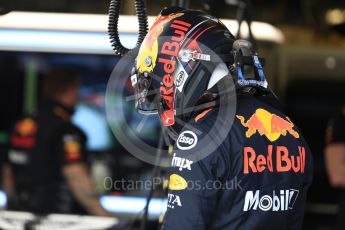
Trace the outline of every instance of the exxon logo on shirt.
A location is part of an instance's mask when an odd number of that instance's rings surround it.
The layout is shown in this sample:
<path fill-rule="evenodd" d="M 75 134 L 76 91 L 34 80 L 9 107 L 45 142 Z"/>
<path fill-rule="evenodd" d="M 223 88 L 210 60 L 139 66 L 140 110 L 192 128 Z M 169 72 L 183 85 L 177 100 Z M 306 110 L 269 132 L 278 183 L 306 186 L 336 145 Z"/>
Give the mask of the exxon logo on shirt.
<path fill-rule="evenodd" d="M 177 142 L 177 147 L 182 150 L 187 150 L 191 149 L 196 146 L 198 139 L 195 133 L 191 131 L 183 131 L 179 136 Z"/>

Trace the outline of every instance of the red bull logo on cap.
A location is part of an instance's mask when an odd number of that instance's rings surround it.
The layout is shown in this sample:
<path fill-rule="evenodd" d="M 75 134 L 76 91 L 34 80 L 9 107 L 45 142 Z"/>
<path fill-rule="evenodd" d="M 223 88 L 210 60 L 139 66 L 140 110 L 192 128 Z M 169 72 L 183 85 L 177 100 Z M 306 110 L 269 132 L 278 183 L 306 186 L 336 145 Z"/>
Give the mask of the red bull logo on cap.
<path fill-rule="evenodd" d="M 244 116 L 236 115 L 236 116 L 244 127 L 249 128 L 246 132 L 246 137 L 249 138 L 257 133 L 262 136 L 266 136 L 271 142 L 275 141 L 280 138 L 281 135 L 285 137 L 288 133 L 296 138 L 300 137 L 299 133 L 294 130 L 294 125 L 291 120 L 287 117 L 285 119 L 275 114 L 271 113 L 264 109 L 260 108 L 255 111 L 255 112 L 246 122 Z"/>

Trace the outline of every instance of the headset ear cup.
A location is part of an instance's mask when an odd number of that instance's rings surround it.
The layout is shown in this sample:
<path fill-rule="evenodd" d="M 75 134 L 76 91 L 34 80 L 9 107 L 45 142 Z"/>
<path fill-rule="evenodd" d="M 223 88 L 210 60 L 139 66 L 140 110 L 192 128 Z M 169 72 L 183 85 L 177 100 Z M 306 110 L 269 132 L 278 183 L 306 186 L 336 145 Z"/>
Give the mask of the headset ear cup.
<path fill-rule="evenodd" d="M 264 64 L 264 59 L 258 57 L 258 54 L 255 52 L 254 47 L 249 41 L 240 39 L 241 40 L 236 40 L 233 44 L 233 51 L 232 51 L 234 58 L 234 67 L 236 71 L 236 74 L 234 74 L 236 87 L 239 90 L 250 92 L 256 92 L 253 94 L 259 94 L 263 95 L 268 93 L 271 91 L 268 85 L 263 68 Z M 235 72 L 233 68 L 231 72 Z M 248 89 L 252 87 L 254 89 Z"/>
<path fill-rule="evenodd" d="M 237 53 L 241 53 L 241 55 L 245 56 L 249 56 L 253 55 L 254 51 L 253 50 L 253 45 L 249 41 L 241 39 L 237 39 L 233 44 L 233 51 Z"/>

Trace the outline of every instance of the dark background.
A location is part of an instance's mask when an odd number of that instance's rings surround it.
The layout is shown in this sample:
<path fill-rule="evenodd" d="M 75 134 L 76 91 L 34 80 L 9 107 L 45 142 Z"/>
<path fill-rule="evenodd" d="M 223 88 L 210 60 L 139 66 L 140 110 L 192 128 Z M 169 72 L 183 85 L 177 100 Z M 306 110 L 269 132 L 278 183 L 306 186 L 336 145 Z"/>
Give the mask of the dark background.
<path fill-rule="evenodd" d="M 329 229 L 334 220 L 337 207 L 337 190 L 331 188 L 328 183 L 323 156 L 326 123 L 345 101 L 345 14 L 342 22 L 335 25 L 329 24 L 326 19 L 326 13 L 330 10 L 337 8 L 345 12 L 345 1 L 337 0 L 322 1 L 318 0 L 256 0 L 251 3 L 250 11 L 253 20 L 271 23 L 282 30 L 286 39 L 284 44 L 272 47 L 259 44 L 259 50 L 266 54 L 271 75 L 270 79 L 276 92 L 280 97 L 285 109 L 302 131 L 313 152 L 315 161 L 315 180 L 309 193 L 305 229 Z M 3 11 L 15 10 L 17 11 L 68 12 L 107 14 L 108 10 L 109 0 L 19 0 L 7 1 L 0 0 L 0 6 Z M 237 7 L 230 4 L 232 0 L 190 0 L 191 8 L 206 10 L 216 17 L 236 19 Z M 21 81 L 15 70 L 10 77 L 7 73 L 2 73 L 0 68 L 1 82 L 0 91 L 11 95 L 7 98 L 16 97 L 21 97 Z M 1 108 L 13 108 L 0 116 L 5 125 L 19 113 L 21 106 L 20 102 L 14 105 L 10 100 L 1 100 Z M 171 4 L 171 0 L 147 0 L 148 15 L 157 15 L 162 8 Z M 134 14 L 134 3 L 127 0 L 121 11 L 125 14 Z M 0 61 L 1 65 L 14 65 L 10 58 L 16 58 L 11 56 Z M 330 58 L 335 61 L 335 66 L 329 66 L 326 61 Z M 13 66 L 14 71 L 17 66 Z"/>

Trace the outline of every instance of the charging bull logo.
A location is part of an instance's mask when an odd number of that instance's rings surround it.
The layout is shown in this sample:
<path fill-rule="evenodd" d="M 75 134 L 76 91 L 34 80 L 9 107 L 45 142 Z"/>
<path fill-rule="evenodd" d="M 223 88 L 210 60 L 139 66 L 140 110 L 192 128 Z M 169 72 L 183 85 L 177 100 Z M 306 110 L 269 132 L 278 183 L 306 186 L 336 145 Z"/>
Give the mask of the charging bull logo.
<path fill-rule="evenodd" d="M 156 64 L 158 53 L 158 38 L 161 34 L 163 32 L 163 28 L 166 23 L 175 18 L 179 17 L 183 15 L 183 13 L 174 13 L 176 14 L 171 14 L 167 16 L 159 16 L 153 24 L 144 40 L 139 51 L 137 64 L 137 68 L 140 73 L 142 73 L 146 71 L 148 72 L 152 72 Z"/>
<path fill-rule="evenodd" d="M 276 115 L 271 113 L 264 109 L 261 108 L 256 110 L 256 111 L 246 122 L 243 116 L 236 115 L 236 116 L 244 127 L 249 128 L 246 132 L 246 137 L 249 138 L 257 132 L 262 136 L 264 135 L 272 142 L 277 140 L 281 135 L 286 136 L 288 132 L 290 134 L 295 138 L 299 138 L 299 133 L 294 130 L 294 125 L 288 117 L 284 119 Z"/>

